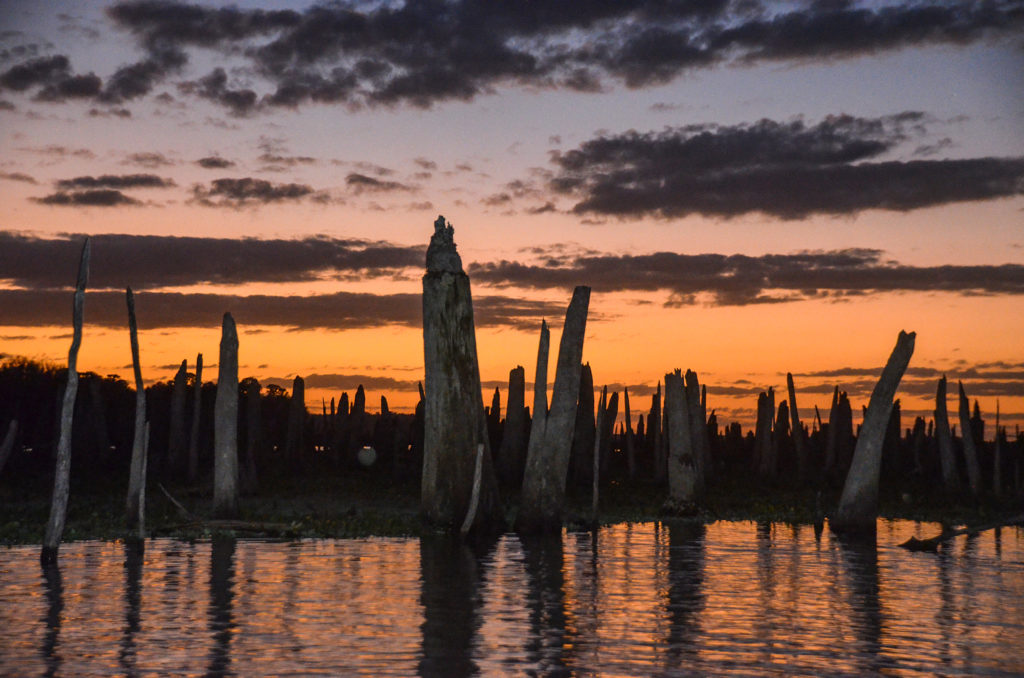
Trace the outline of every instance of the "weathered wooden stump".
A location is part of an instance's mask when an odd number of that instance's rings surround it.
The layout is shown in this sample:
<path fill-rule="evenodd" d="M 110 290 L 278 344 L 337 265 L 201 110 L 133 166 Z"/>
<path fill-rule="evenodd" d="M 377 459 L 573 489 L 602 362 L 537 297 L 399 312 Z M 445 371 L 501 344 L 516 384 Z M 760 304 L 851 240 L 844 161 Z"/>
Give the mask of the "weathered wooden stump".
<path fill-rule="evenodd" d="M 874 534 L 876 529 L 879 485 L 883 444 L 895 393 L 912 356 L 915 342 L 915 333 L 901 331 L 894 348 L 872 393 L 840 500 L 839 507 L 830 521 L 830 528 L 836 532 L 848 532 Z"/>
<path fill-rule="evenodd" d="M 239 482 L 237 445 L 238 423 L 238 352 L 239 344 L 235 323 L 230 313 L 224 313 L 220 346 L 218 382 L 215 402 L 214 439 L 214 494 L 213 507 L 214 515 L 219 518 L 235 518 L 238 514 L 238 500 Z"/>
<path fill-rule="evenodd" d="M 453 229 L 442 216 L 437 218 L 426 256 L 426 273 L 423 278 L 424 386 L 424 452 L 421 494 L 421 510 L 426 521 L 453 531 L 461 529 L 470 508 L 479 445 L 485 446 L 480 455 L 480 487 L 472 523 L 466 531 L 491 529 L 502 521 L 496 480 L 486 429 L 475 337 L 475 329 L 469 278 L 465 273 L 453 239 Z"/>
<path fill-rule="evenodd" d="M 539 426 L 532 427 L 520 509 L 516 523 L 516 530 L 526 533 L 553 532 L 561 529 L 566 484 L 582 367 L 582 354 L 590 294 L 590 287 L 577 286 L 567 310 L 560 343 L 551 408 Z M 535 421 L 540 412 L 535 410 Z"/>

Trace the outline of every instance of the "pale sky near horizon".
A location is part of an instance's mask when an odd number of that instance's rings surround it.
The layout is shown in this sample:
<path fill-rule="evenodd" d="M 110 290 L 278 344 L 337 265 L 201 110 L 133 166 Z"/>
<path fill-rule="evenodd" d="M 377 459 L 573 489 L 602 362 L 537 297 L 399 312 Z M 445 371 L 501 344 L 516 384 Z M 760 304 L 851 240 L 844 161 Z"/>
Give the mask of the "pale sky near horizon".
<path fill-rule="evenodd" d="M 785 389 L 785 373 L 794 372 L 802 416 L 827 406 L 834 384 L 850 391 L 855 408 L 864 403 L 900 329 L 917 331 L 917 349 L 899 395 L 908 414 L 929 413 L 938 375 L 961 380 L 992 422 L 997 397 L 1006 423 L 1024 424 L 1024 52 L 1024 2 L 761 2 L 742 0 L 552 3 L 422 1 L 310 3 L 38 2 L 0 1 L 0 354 L 66 361 L 76 254 L 84 235 L 93 235 L 93 269 L 79 369 L 128 375 L 130 361 L 123 298 L 126 284 L 137 290 L 144 376 L 150 381 L 170 378 L 181 360 L 202 352 L 213 380 L 221 313 L 232 310 L 241 332 L 241 374 L 286 385 L 296 373 L 306 378 L 309 407 L 363 382 L 371 405 L 384 393 L 395 410 L 412 408 L 423 365 L 419 299 L 424 249 L 438 213 L 448 218 L 473 287 L 482 377 L 490 391 L 520 364 L 532 382 L 541 317 L 558 329 L 574 284 L 594 287 L 584 356 L 598 385 L 628 386 L 640 412 L 665 371 L 693 368 L 701 375 L 720 420 L 748 420 L 761 388 Z"/>

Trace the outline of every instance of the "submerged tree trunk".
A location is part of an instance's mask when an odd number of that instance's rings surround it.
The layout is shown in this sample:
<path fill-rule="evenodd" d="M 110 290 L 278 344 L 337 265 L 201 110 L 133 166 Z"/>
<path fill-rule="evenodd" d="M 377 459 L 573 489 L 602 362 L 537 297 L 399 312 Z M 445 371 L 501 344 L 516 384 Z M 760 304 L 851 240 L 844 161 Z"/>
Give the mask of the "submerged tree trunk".
<path fill-rule="evenodd" d="M 531 440 L 524 480 L 522 501 L 516 527 L 521 532 L 545 532 L 561 530 L 566 482 L 574 427 L 582 366 L 582 356 L 590 294 L 590 287 L 577 286 L 568 307 L 561 337 L 551 409 L 546 419 L 537 445 Z"/>
<path fill-rule="evenodd" d="M 981 481 L 977 447 L 974 437 L 974 428 L 971 423 L 969 402 L 965 393 L 962 382 L 958 382 L 959 396 L 959 416 L 963 449 L 971 492 L 976 498 L 979 494 L 981 489 Z"/>
<path fill-rule="evenodd" d="M 591 477 L 592 455 L 597 432 L 595 424 L 595 406 L 593 376 L 589 363 L 581 366 L 579 392 L 573 430 L 573 441 L 570 454 L 570 472 L 573 484 L 579 487 L 585 487 Z"/>
<path fill-rule="evenodd" d="M 193 409 L 189 443 L 187 478 L 192 484 L 197 479 L 198 473 L 199 438 L 200 432 L 200 419 L 202 404 L 202 380 L 203 360 L 202 353 L 197 353 L 194 389 Z"/>
<path fill-rule="evenodd" d="M 678 369 L 665 375 L 665 401 L 664 405 L 669 456 L 668 465 L 669 495 L 664 508 L 668 513 L 687 513 L 692 511 L 699 489 L 698 477 L 699 469 L 693 448 L 690 427 L 688 402 L 681 370 Z"/>
<path fill-rule="evenodd" d="M 518 366 L 509 372 L 509 387 L 506 408 L 506 415 L 501 443 L 497 457 L 498 475 L 502 486 L 509 489 L 521 487 L 522 479 L 525 466 L 527 441 L 526 437 L 525 372 L 523 366 Z"/>
<path fill-rule="evenodd" d="M 176 478 L 180 476 L 186 451 L 186 423 L 185 419 L 186 403 L 187 369 L 187 361 L 183 359 L 174 378 L 170 409 L 169 433 L 168 442 L 167 463 L 162 475 Z"/>
<path fill-rule="evenodd" d="M 631 480 L 635 478 L 636 466 L 632 424 L 629 400 L 628 389 L 624 387 L 624 405 L 625 431 L 624 435 L 626 450 L 628 475 Z"/>
<path fill-rule="evenodd" d="M 304 381 L 301 376 L 296 376 L 293 381 L 292 393 L 289 408 L 286 436 L 285 457 L 293 472 L 297 471 L 304 464 L 305 450 L 304 432 L 305 426 L 306 412 L 304 386 Z"/>
<path fill-rule="evenodd" d="M 141 507 L 140 499 L 146 480 L 146 472 L 147 436 L 148 424 L 146 416 L 146 395 L 141 370 L 137 329 L 133 292 L 129 286 L 126 291 L 130 338 L 136 394 L 135 403 L 135 419 L 129 479 L 129 486 L 126 504 L 126 516 L 129 529 L 137 525 Z"/>
<path fill-rule="evenodd" d="M 224 313 L 219 361 L 219 370 L 215 405 L 214 438 L 214 495 L 213 510 L 216 518 L 235 518 L 238 514 L 238 487 L 239 483 L 237 443 L 238 411 L 238 351 L 239 345 L 235 323 L 230 313 Z"/>
<path fill-rule="evenodd" d="M 697 470 L 696 482 L 698 494 L 702 492 L 710 473 L 711 458 L 710 443 L 708 437 L 705 407 L 705 397 L 696 372 L 688 369 L 685 374 L 685 390 L 688 410 L 689 426 L 695 465 Z"/>
<path fill-rule="evenodd" d="M 895 393 L 912 356 L 915 343 L 915 333 L 901 331 L 895 346 L 871 396 L 863 424 L 858 437 L 850 469 L 845 482 L 838 509 L 830 522 L 831 530 L 838 532 L 864 532 L 873 534 L 876 528 L 879 482 L 881 470 L 881 456 L 885 433 L 888 426 Z"/>
<path fill-rule="evenodd" d="M 471 293 L 469 277 L 465 273 L 453 239 L 453 228 L 438 216 L 426 257 L 426 273 L 423 278 L 423 326 L 424 346 L 425 428 L 421 504 L 422 515 L 429 522 L 455 532 L 462 524 L 470 510 L 478 446 L 485 446 L 480 455 L 480 489 L 471 524 L 466 530 L 478 529 L 489 530 L 502 522 L 497 485 L 487 433 L 479 371 Z"/>
<path fill-rule="evenodd" d="M 67 380 L 61 408 L 60 425 L 53 493 L 50 514 L 45 533 L 41 555 L 43 563 L 55 563 L 65 525 L 69 491 L 72 433 L 72 423 L 78 384 L 77 361 L 78 352 L 81 345 L 85 289 L 87 285 L 89 269 L 90 247 L 89 239 L 87 237 L 82 250 L 73 302 L 73 337 L 68 359 Z"/>
<path fill-rule="evenodd" d="M 538 457 L 542 454 L 543 437 L 548 414 L 547 399 L 547 377 L 549 354 L 550 334 L 545 320 L 542 319 L 538 348 L 538 355 L 535 373 L 535 381 L 533 407 L 526 459 Z M 524 466 L 524 483 L 525 481 L 525 464 Z"/>
<path fill-rule="evenodd" d="M 255 491 L 258 486 L 257 458 L 262 458 L 263 440 L 263 432 L 262 411 L 260 394 L 261 386 L 255 378 L 249 378 L 243 382 L 245 386 L 246 412 L 246 453 L 245 460 L 247 471 L 251 485 L 250 490 Z"/>
<path fill-rule="evenodd" d="M 801 483 L 806 479 L 807 461 L 806 443 L 803 428 L 800 420 L 795 393 L 795 386 L 792 374 L 787 372 L 787 384 L 789 403 L 789 412 L 791 420 L 791 432 L 797 464 L 797 478 Z"/>

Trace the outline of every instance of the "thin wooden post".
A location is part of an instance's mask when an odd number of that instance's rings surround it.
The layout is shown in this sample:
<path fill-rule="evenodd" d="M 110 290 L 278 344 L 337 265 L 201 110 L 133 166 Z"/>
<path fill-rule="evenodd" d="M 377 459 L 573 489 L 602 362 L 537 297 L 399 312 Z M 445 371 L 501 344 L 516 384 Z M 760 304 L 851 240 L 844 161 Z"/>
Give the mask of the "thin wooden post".
<path fill-rule="evenodd" d="M 44 564 L 56 563 L 57 555 L 65 525 L 69 492 L 73 416 L 78 384 L 77 359 L 79 349 L 81 344 L 85 293 L 89 272 L 90 243 L 87 237 L 82 249 L 75 293 L 73 299 L 73 337 L 68 359 L 67 380 L 61 408 L 60 427 L 53 493 L 50 513 L 44 537 L 41 559 Z"/>

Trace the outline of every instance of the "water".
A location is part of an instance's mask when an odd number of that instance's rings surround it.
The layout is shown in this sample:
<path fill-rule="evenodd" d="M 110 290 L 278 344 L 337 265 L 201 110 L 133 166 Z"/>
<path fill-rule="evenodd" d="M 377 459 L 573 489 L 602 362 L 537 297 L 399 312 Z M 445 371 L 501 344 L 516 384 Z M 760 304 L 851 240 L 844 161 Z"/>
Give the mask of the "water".
<path fill-rule="evenodd" d="M 881 521 L 877 544 L 867 547 L 843 543 L 826 533 L 817 540 L 811 527 L 729 521 L 707 525 L 627 524 L 526 543 L 509 534 L 488 548 L 472 550 L 442 537 L 422 539 L 315 540 L 287 543 L 222 540 L 194 543 L 150 540 L 141 557 L 115 542 L 80 542 L 61 546 L 59 570 L 43 571 L 36 546 L 0 549 L 0 675 L 470 675 L 862 675 L 866 674 L 1021 675 L 1024 664 L 1024 529 L 1014 528 L 958 540 L 938 554 L 908 552 L 895 546 L 909 536 L 931 537 L 939 526 Z"/>

